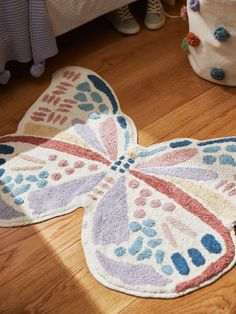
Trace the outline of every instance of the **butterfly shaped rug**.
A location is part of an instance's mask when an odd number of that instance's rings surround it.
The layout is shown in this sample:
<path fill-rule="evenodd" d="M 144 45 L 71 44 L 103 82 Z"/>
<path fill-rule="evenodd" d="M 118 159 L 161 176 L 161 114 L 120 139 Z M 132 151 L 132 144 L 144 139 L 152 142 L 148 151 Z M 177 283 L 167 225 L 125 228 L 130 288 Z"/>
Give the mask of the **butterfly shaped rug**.
<path fill-rule="evenodd" d="M 234 226 L 236 219 L 236 138 L 223 138 L 204 141 L 189 139 L 177 139 L 165 142 L 146 148 L 137 144 L 137 133 L 134 122 L 121 111 L 117 98 L 109 85 L 95 73 L 81 67 L 70 67 L 59 71 L 54 75 L 51 85 L 29 110 L 19 125 L 15 134 L 7 135 L 0 138 L 0 225 L 4 227 L 25 225 L 42 221 L 71 212 L 80 207 L 85 209 L 82 231 L 82 243 L 89 268 L 95 278 L 107 287 L 137 296 L 150 297 L 171 298 L 183 295 L 213 282 L 235 264 L 235 239 Z"/>

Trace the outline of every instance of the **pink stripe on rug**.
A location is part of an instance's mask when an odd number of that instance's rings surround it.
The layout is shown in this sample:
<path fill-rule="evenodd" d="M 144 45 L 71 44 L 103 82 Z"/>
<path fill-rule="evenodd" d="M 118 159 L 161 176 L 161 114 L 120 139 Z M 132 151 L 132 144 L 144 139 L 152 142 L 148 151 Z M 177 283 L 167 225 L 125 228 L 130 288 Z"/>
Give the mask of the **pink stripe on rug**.
<path fill-rule="evenodd" d="M 113 118 L 109 118 L 102 122 L 99 129 L 100 132 L 103 145 L 105 148 L 111 160 L 116 160 L 118 152 L 117 151 L 118 143 L 117 134 L 116 125 Z"/>
<path fill-rule="evenodd" d="M 141 163 L 136 166 L 137 169 L 149 167 L 158 167 L 171 166 L 182 163 L 190 159 L 198 153 L 198 150 L 194 148 L 190 148 L 188 149 L 184 149 L 166 153 L 160 156 L 155 157 L 151 159 L 146 162 Z"/>
<path fill-rule="evenodd" d="M 48 139 L 29 136 L 5 136 L 7 137 L 2 137 L 0 140 L 1 143 L 14 142 L 28 143 L 31 144 L 45 148 L 68 153 L 69 154 L 91 160 L 100 162 L 104 164 L 109 165 L 112 163 L 99 154 L 88 149 L 86 149 L 74 144 L 71 144 L 56 140 L 50 140 Z"/>

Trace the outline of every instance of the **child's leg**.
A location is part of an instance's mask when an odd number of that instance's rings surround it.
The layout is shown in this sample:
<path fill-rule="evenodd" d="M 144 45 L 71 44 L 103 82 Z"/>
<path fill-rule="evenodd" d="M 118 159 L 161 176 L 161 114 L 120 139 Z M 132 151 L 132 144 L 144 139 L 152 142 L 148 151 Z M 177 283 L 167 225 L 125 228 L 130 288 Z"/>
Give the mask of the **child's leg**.
<path fill-rule="evenodd" d="M 147 0 L 147 9 L 144 22 L 147 28 L 150 29 L 158 29 L 162 27 L 165 23 L 166 19 L 165 15 L 163 11 L 162 5 L 160 0 Z"/>
<path fill-rule="evenodd" d="M 128 6 L 129 5 L 122 7 L 108 14 L 107 15 L 108 20 L 112 23 L 116 30 L 123 34 L 130 35 L 138 33 L 140 31 L 140 27 L 139 25 L 131 13 Z"/>

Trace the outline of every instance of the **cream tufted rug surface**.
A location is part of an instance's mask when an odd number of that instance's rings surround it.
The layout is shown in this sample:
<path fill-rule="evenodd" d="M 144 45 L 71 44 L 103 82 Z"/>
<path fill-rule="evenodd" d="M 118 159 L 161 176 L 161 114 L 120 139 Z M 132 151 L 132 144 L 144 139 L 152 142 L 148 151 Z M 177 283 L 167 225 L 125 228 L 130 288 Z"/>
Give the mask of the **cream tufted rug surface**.
<path fill-rule="evenodd" d="M 146 148 L 137 145 L 137 131 L 131 119 L 122 113 L 117 98 L 109 85 L 96 74 L 86 69 L 75 67 L 70 67 L 59 71 L 54 75 L 51 85 L 29 110 L 21 122 L 15 134 L 0 137 L 0 225 L 4 227 L 24 225 L 41 221 L 71 212 L 80 206 L 86 208 L 82 231 L 83 245 L 88 265 L 94 276 L 104 285 L 116 290 L 139 296 L 169 298 L 176 297 L 190 292 L 214 281 L 235 264 L 235 240 L 234 227 L 236 215 L 236 138 L 225 138 L 202 141 L 190 139 L 176 139 Z"/>

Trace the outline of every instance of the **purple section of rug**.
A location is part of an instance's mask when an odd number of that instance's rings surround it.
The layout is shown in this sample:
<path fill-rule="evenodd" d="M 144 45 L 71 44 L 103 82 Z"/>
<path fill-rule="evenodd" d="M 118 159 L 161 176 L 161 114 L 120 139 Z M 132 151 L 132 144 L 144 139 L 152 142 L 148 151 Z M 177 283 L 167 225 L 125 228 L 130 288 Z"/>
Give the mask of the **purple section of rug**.
<path fill-rule="evenodd" d="M 199 181 L 205 181 L 217 179 L 218 175 L 216 172 L 210 170 L 206 170 L 197 168 L 177 167 L 173 168 L 169 168 L 165 167 L 167 168 L 156 168 L 142 169 L 142 172 L 158 175 L 164 175 L 177 177 L 185 179 L 189 179 Z"/>
<path fill-rule="evenodd" d="M 50 187 L 40 190 L 35 191 L 30 193 L 29 198 L 29 206 L 33 211 L 34 214 L 40 214 L 47 211 L 54 209 L 60 208 L 65 206 L 72 202 L 74 198 L 81 195 L 89 192 L 93 188 L 107 175 L 103 172 L 96 175 L 92 175 L 75 180 L 56 186 Z"/>
<path fill-rule="evenodd" d="M 106 155 L 106 153 L 100 142 L 98 140 L 96 134 L 86 123 L 81 120 L 77 119 L 75 119 L 71 122 L 74 126 L 75 131 L 80 135 L 83 140 L 89 144 L 94 148 L 102 153 Z"/>
<path fill-rule="evenodd" d="M 129 222 L 128 218 L 127 195 L 125 183 L 125 177 L 122 175 L 114 185 L 105 195 L 99 203 L 95 212 L 93 220 L 93 239 L 94 243 L 99 244 L 106 245 L 111 243 L 118 244 L 129 239 L 128 222 Z"/>
<path fill-rule="evenodd" d="M 7 204 L 5 202 L 0 195 L 0 219 L 9 219 L 21 217 L 25 216 L 24 213 L 16 211 L 14 208 Z"/>
<path fill-rule="evenodd" d="M 156 272 L 153 267 L 143 264 L 136 265 L 128 263 L 120 262 L 115 261 L 109 258 L 108 258 L 98 251 L 96 251 L 97 258 L 104 269 L 111 275 L 120 279 L 125 283 L 132 285 L 143 285 L 164 286 L 172 282 L 170 279 L 165 278 Z"/>

